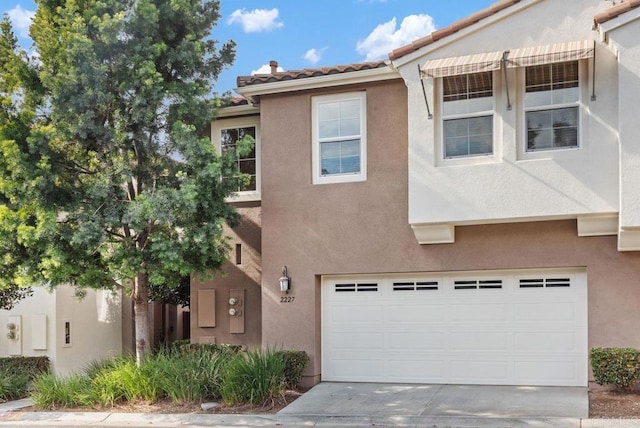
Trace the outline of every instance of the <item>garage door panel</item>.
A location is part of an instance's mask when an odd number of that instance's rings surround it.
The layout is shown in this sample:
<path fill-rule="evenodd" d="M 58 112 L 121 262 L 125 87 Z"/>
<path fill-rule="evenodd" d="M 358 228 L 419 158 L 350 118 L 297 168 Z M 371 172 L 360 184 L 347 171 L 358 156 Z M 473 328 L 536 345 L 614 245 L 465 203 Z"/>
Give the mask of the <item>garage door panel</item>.
<path fill-rule="evenodd" d="M 456 360 L 454 359 L 450 361 L 450 377 L 452 381 L 464 383 L 471 380 L 475 383 L 481 383 L 485 382 L 491 384 L 506 382 L 509 377 L 509 363 L 504 360 L 480 360 L 462 359 Z"/>
<path fill-rule="evenodd" d="M 425 359 L 420 360 L 412 359 L 401 359 L 389 361 L 387 365 L 388 372 L 390 376 L 400 381 L 413 382 L 441 382 L 446 379 L 446 370 L 447 362 L 442 359 Z"/>
<path fill-rule="evenodd" d="M 586 386 L 588 367 L 586 273 L 575 273 L 546 276 L 542 273 L 530 276 L 505 273 L 501 276 L 456 277 L 454 273 L 438 278 L 431 277 L 409 279 L 390 276 L 384 278 L 335 280 L 323 277 L 322 296 L 323 380 L 347 381 L 533 385 Z M 336 292 L 336 282 L 352 285 L 353 292 Z M 359 292 L 369 287 L 375 283 L 375 292 Z"/>
<path fill-rule="evenodd" d="M 545 385 L 558 386 L 575 383 L 578 379 L 578 364 L 572 360 L 554 360 L 548 361 L 537 359 L 539 360 L 517 361 L 515 364 L 515 378 L 522 383 L 534 385 Z"/>
<path fill-rule="evenodd" d="M 450 305 L 450 321 L 457 322 L 457 321 L 468 322 L 504 321 L 505 323 L 508 319 L 509 309 L 506 304 L 454 304 L 456 303 Z"/>
<path fill-rule="evenodd" d="M 576 320 L 577 311 L 575 309 L 575 303 L 571 302 L 558 302 L 554 303 L 546 302 L 540 302 L 538 303 L 520 303 L 515 305 L 516 321 L 524 321 L 528 322 L 532 321 L 541 322 L 560 322 Z"/>
<path fill-rule="evenodd" d="M 391 323 L 422 322 L 436 322 L 445 320 L 446 311 L 443 305 L 444 304 L 436 305 L 430 303 L 423 305 L 388 305 L 387 320 Z"/>
<path fill-rule="evenodd" d="M 506 351 L 509 347 L 510 340 L 509 339 L 510 334 L 506 332 L 454 332 L 450 334 L 450 346 L 452 350 L 481 350 Z"/>
<path fill-rule="evenodd" d="M 360 322 L 365 323 L 369 323 L 382 322 L 384 319 L 384 305 L 373 305 L 365 306 L 367 305 L 349 304 L 351 305 L 336 306 L 331 309 L 330 316 L 331 322 L 336 323 L 356 323 Z"/>
<path fill-rule="evenodd" d="M 358 380 L 370 379 L 375 380 L 382 379 L 382 375 L 384 372 L 384 367 L 385 363 L 383 360 L 367 358 L 362 358 L 360 359 L 334 359 L 331 364 L 331 368 L 336 380 L 345 380 L 349 379 Z"/>
<path fill-rule="evenodd" d="M 574 351 L 578 349 L 577 345 L 580 341 L 576 332 L 570 331 L 561 332 L 555 331 L 547 331 L 543 332 L 520 332 L 515 334 L 515 351 L 540 351 L 538 350 L 566 352 L 567 351 Z M 586 344 L 581 343 L 581 347 Z"/>
<path fill-rule="evenodd" d="M 434 332 L 391 332 L 387 334 L 387 348 L 391 351 L 413 351 L 436 350 L 444 350 L 446 347 L 446 336 L 444 333 Z"/>
<path fill-rule="evenodd" d="M 332 337 L 330 346 L 336 350 L 347 349 L 379 351 L 383 349 L 384 341 L 384 333 L 347 332 L 337 332 Z"/>

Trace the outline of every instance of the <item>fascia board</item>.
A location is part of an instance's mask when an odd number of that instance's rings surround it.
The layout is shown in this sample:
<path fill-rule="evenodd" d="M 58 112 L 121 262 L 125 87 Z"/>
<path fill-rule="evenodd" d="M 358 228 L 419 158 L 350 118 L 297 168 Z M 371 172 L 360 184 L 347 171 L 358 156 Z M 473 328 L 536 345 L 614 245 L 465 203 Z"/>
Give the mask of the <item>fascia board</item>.
<path fill-rule="evenodd" d="M 379 68 L 327 75 L 267 83 L 246 86 L 234 89 L 239 94 L 250 99 L 256 96 L 314 89 L 331 87 L 396 79 L 402 78 L 396 71 L 387 66 Z"/>

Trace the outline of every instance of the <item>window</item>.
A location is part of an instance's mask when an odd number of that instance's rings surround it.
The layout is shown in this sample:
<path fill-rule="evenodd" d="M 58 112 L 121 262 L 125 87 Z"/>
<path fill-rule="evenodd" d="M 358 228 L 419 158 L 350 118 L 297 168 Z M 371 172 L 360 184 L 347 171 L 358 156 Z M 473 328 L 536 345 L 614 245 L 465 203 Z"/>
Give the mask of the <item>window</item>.
<path fill-rule="evenodd" d="M 526 149 L 528 152 L 578 147 L 578 126 L 579 110 L 578 106 L 580 98 L 578 60 L 567 62 L 532 66 L 525 69 L 525 103 L 526 139 Z"/>
<path fill-rule="evenodd" d="M 366 97 L 364 92 L 353 93 L 314 97 L 312 105 L 313 111 L 313 184 L 362 181 L 366 180 L 366 119 L 365 115 Z"/>
<path fill-rule="evenodd" d="M 227 119 L 218 119 L 212 123 L 212 139 L 221 152 L 235 148 L 239 140 L 243 139 L 247 135 L 252 137 L 255 141 L 255 145 L 251 153 L 243 156 L 238 156 L 236 162 L 240 172 L 249 176 L 250 180 L 248 184 L 244 185 L 239 184 L 237 188 L 237 194 L 231 199 L 235 201 L 247 201 L 260 199 L 260 187 L 261 183 L 260 174 L 260 151 L 259 118 L 255 116 L 250 117 Z M 223 179 L 228 179 L 228 177 L 223 177 Z"/>
<path fill-rule="evenodd" d="M 444 158 L 455 158 L 482 155 L 489 155 L 493 153 L 493 72 L 482 72 L 470 74 L 449 76 L 443 78 L 443 124 Z"/>

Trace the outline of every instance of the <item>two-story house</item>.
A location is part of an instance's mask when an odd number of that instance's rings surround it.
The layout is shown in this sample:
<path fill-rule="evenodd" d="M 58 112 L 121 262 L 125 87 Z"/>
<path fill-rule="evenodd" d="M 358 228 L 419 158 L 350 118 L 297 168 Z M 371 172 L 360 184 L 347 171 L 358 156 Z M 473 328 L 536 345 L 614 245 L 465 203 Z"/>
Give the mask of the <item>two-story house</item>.
<path fill-rule="evenodd" d="M 238 91 L 245 99 L 225 109 L 212 126 L 212 141 L 222 150 L 248 133 L 256 138 L 255 153 L 238 160 L 240 169 L 256 178 L 235 197 L 243 224 L 229 232 L 236 245 L 225 274 L 208 281 L 193 280 L 191 336 L 193 341 L 242 343 L 305 350 L 312 356 L 305 382 L 344 381 L 586 386 L 589 379 L 588 349 L 600 346 L 640 346 L 640 140 L 640 0 L 504 0 L 390 53 L 388 61 L 273 73 L 238 78 Z"/>

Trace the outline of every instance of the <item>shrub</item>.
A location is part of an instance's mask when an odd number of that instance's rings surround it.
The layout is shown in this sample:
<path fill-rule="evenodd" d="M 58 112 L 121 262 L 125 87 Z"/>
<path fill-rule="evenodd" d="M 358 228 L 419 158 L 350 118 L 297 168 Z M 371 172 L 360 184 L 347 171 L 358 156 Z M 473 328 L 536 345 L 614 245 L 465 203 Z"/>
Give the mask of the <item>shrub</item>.
<path fill-rule="evenodd" d="M 96 404 L 96 398 L 92 390 L 91 381 L 85 377 L 79 374 L 75 374 L 65 377 L 60 377 L 50 373 L 42 375 L 34 380 L 34 389 L 31 396 L 34 404 L 40 407 L 48 409 L 54 409 L 57 407 L 90 407 Z"/>
<path fill-rule="evenodd" d="M 309 363 L 309 357 L 305 351 L 287 350 L 279 351 L 284 359 L 284 377 L 286 386 L 290 388 L 295 388 L 300 382 L 304 371 Z"/>
<path fill-rule="evenodd" d="M 0 371 L 0 402 L 22 398 L 27 395 L 30 378 L 29 373 L 12 373 Z"/>
<path fill-rule="evenodd" d="M 94 391 L 100 403 L 104 406 L 111 406 L 115 403 L 125 401 L 130 402 L 140 399 L 155 403 L 161 394 L 157 380 L 153 373 L 152 366 L 145 360 L 141 366 L 137 368 L 136 361 L 131 357 L 122 357 L 114 360 L 113 364 L 108 363 L 103 370 L 99 371 L 91 381 Z"/>
<path fill-rule="evenodd" d="M 220 391 L 222 399 L 229 405 L 244 404 L 263 404 L 268 401 L 283 397 L 285 389 L 284 370 L 285 365 L 281 353 L 271 350 L 256 350 L 246 352 L 246 355 L 238 354 L 231 356 L 226 366 Z"/>
<path fill-rule="evenodd" d="M 0 373 L 19 374 L 27 373 L 31 379 L 35 379 L 38 375 L 49 372 L 50 368 L 49 360 L 47 356 L 37 357 L 28 357 L 18 356 L 16 357 L 12 357 L 0 358 Z"/>
<path fill-rule="evenodd" d="M 627 389 L 640 378 L 640 351 L 632 348 L 593 348 L 590 353 L 590 359 L 595 381 L 600 385 L 609 384 L 613 384 L 619 388 Z"/>
<path fill-rule="evenodd" d="M 204 348 L 180 349 L 172 348 L 164 349 L 146 362 L 150 366 L 154 376 L 157 380 L 162 391 L 175 402 L 186 401 L 200 401 L 206 398 L 219 398 L 223 368 L 231 354 L 227 351 L 214 351 Z"/>
<path fill-rule="evenodd" d="M 0 400 L 4 401 L 22 398 L 28 395 L 30 382 L 40 375 L 49 371 L 49 359 L 45 356 L 43 357 L 16 357 L 0 358 Z"/>

